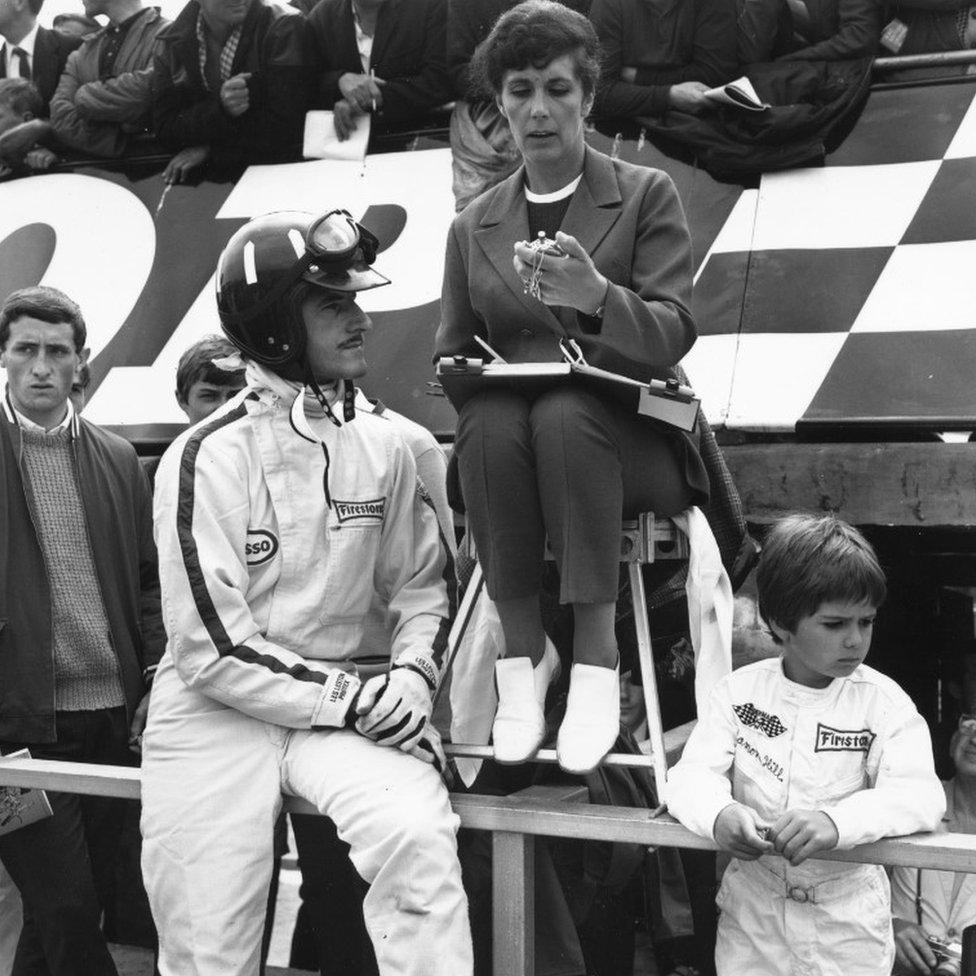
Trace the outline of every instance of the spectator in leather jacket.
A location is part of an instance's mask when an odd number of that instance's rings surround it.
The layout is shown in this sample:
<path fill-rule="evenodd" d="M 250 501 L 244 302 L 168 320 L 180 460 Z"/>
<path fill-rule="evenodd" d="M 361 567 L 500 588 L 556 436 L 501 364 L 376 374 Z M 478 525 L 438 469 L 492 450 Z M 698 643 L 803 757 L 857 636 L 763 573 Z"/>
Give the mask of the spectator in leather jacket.
<path fill-rule="evenodd" d="M 190 0 L 172 24 L 160 33 L 154 64 L 152 108 L 154 130 L 162 146 L 177 152 L 163 173 L 168 183 L 184 181 L 207 161 L 219 173 L 232 175 L 252 163 L 271 163 L 299 159 L 307 93 L 306 21 L 298 11 L 263 0 Z"/>
<path fill-rule="evenodd" d="M 80 152 L 97 156 L 114 157 L 122 155 L 128 146 L 131 134 L 146 128 L 150 114 L 153 49 L 157 35 L 169 24 L 154 7 L 145 7 L 140 0 L 85 0 L 85 9 L 91 15 L 104 14 L 110 23 L 86 38 L 81 47 L 70 56 L 51 102 L 51 122 L 55 136 L 60 144 Z"/>
<path fill-rule="evenodd" d="M 739 61 L 744 64 L 773 60 L 842 60 L 871 56 L 876 52 L 881 32 L 884 5 L 882 0 L 738 0 L 738 29 Z"/>

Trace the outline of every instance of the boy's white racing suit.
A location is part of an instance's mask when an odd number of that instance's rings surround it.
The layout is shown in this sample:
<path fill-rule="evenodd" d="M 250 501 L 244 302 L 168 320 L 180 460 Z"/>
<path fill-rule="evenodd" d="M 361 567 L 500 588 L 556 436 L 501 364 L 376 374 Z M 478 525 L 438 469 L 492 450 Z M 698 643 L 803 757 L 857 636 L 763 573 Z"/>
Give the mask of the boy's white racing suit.
<path fill-rule="evenodd" d="M 306 798 L 334 820 L 360 874 L 372 885 L 363 908 L 382 976 L 463 976 L 472 969 L 469 923 L 456 850 L 457 825 L 445 787 L 434 766 L 397 748 L 382 746 L 344 725 L 360 685 L 355 660 L 374 593 L 386 601 L 392 637 L 391 662 L 437 684 L 450 613 L 445 578 L 453 569 L 425 494 L 418 491 L 414 458 L 391 424 L 365 411 L 347 423 L 313 416 L 299 387 L 251 363 L 245 390 L 225 407 L 174 441 L 157 472 L 155 518 L 168 646 L 155 681 L 143 744 L 143 871 L 159 933 L 161 976 L 256 974 L 272 860 L 270 842 L 283 791 Z"/>
<path fill-rule="evenodd" d="M 908 696 L 891 679 L 864 665 L 820 690 L 789 682 L 777 657 L 738 669 L 718 684 L 685 747 L 681 761 L 669 772 L 666 797 L 669 811 L 693 832 L 712 839 L 716 816 L 734 800 L 749 806 L 770 826 L 788 809 L 821 810 L 837 825 L 840 848 L 937 827 L 944 810 L 945 796 L 934 770 L 929 730 Z M 795 868 L 776 853 L 753 861 L 733 860 L 726 871 L 717 898 L 720 913 L 716 960 L 719 975 L 888 976 L 894 959 L 888 883 L 882 867 L 810 859 Z"/>

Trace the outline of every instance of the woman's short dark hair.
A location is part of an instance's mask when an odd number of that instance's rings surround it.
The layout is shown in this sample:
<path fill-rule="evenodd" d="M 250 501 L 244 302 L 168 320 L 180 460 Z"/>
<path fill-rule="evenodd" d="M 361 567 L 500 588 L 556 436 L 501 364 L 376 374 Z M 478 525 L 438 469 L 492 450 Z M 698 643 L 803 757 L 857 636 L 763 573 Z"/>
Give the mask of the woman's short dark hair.
<path fill-rule="evenodd" d="M 35 286 L 18 290 L 10 294 L 0 308 L 0 349 L 4 348 L 9 340 L 11 323 L 25 316 L 34 318 L 52 324 L 71 324 L 75 349 L 78 353 L 84 348 L 87 336 L 86 325 L 79 306 L 64 293 L 55 288 L 47 286 Z"/>
<path fill-rule="evenodd" d="M 585 16 L 553 0 L 525 0 L 499 17 L 487 38 L 476 49 L 470 67 L 473 85 L 484 95 L 499 95 L 506 72 L 531 67 L 540 69 L 568 53 L 574 56 L 577 76 L 587 97 L 595 93 L 600 71 L 599 42 L 594 28 Z"/>

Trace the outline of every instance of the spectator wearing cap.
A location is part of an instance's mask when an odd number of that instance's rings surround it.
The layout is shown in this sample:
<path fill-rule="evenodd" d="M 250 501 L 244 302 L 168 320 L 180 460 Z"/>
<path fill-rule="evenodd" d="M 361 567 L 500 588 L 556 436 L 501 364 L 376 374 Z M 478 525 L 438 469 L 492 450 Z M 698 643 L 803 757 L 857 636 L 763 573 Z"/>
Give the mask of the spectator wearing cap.
<path fill-rule="evenodd" d="M 168 24 L 157 8 L 144 6 L 140 0 L 82 0 L 88 16 L 105 15 L 110 23 L 85 39 L 81 47 L 70 55 L 50 105 L 52 129 L 59 143 L 77 152 L 100 157 L 119 157 L 128 149 L 132 135 L 146 130 L 150 124 L 154 43 L 158 34 Z"/>
<path fill-rule="evenodd" d="M 126 765 L 140 747 L 149 697 L 148 689 L 163 642 L 149 486 L 130 444 L 78 416 L 68 397 L 87 355 L 85 322 L 76 303 L 55 288 L 35 287 L 13 292 L 0 307 L 0 365 L 7 370 L 7 388 L 0 410 L 0 617 L 6 622 L 0 634 L 0 752 L 26 748 L 37 758 Z M 117 976 L 99 922 L 110 891 L 123 801 L 50 792 L 53 815 L 0 837 L 0 859 L 21 893 L 25 913 L 14 972 L 64 976 Z"/>
<path fill-rule="evenodd" d="M 595 112 L 600 115 L 625 118 L 661 115 L 671 108 L 696 114 L 710 106 L 703 92 L 734 78 L 737 68 L 735 30 L 736 18 L 735 0 L 594 0 L 589 16 L 598 34 L 603 55 Z"/>
<path fill-rule="evenodd" d="M 418 123 L 433 109 L 448 102 L 451 96 L 446 61 L 447 0 L 321 0 L 308 17 L 314 41 L 317 105 L 334 110 L 336 128 L 341 139 L 354 130 L 357 118 L 372 114 L 374 127 L 401 129 Z"/>
<path fill-rule="evenodd" d="M 80 38 L 38 25 L 37 18 L 44 0 L 4 0 L 0 5 L 0 64 L 0 78 L 19 77 L 32 81 L 38 89 L 44 104 L 44 115 L 69 55 L 81 42 Z"/>
<path fill-rule="evenodd" d="M 300 159 L 301 137 L 307 100 L 308 74 L 306 19 L 295 9 L 264 0 L 190 0 L 173 23 L 159 34 L 154 65 L 152 104 L 153 128 L 162 146 L 176 153 L 163 174 L 168 183 L 185 181 L 206 162 L 222 174 L 233 174 L 248 165 Z"/>

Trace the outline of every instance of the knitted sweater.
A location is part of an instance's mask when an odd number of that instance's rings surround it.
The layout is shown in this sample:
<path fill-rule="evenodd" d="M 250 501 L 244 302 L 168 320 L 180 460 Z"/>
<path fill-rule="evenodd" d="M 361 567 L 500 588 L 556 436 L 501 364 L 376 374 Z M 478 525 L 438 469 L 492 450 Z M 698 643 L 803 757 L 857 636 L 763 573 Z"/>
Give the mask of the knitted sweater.
<path fill-rule="evenodd" d="M 64 429 L 51 435 L 23 430 L 23 467 L 38 538 L 44 558 L 51 594 L 55 680 L 55 705 L 57 710 L 78 711 L 125 705 L 118 664 L 109 636 L 110 629 L 97 577 L 83 509 L 73 469 L 69 431 Z"/>

